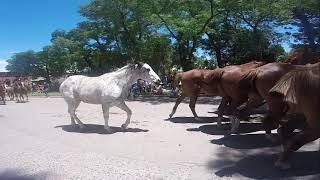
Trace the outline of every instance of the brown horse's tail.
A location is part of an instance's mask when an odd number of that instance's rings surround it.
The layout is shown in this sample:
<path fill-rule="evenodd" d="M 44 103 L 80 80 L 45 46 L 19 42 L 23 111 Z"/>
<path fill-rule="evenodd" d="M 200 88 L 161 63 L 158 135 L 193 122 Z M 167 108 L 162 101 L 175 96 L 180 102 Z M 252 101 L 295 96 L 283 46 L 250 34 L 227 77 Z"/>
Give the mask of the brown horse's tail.
<path fill-rule="evenodd" d="M 175 88 L 178 86 L 179 86 L 179 84 L 181 81 L 183 74 L 183 72 L 179 73 L 176 74 L 172 84 L 172 87 Z"/>
<path fill-rule="evenodd" d="M 242 90 L 247 92 L 258 93 L 258 91 L 256 87 L 256 82 L 255 84 L 258 73 L 259 75 L 259 70 L 255 69 L 254 69 L 248 72 L 243 75 L 242 76 L 239 83 L 239 88 Z"/>

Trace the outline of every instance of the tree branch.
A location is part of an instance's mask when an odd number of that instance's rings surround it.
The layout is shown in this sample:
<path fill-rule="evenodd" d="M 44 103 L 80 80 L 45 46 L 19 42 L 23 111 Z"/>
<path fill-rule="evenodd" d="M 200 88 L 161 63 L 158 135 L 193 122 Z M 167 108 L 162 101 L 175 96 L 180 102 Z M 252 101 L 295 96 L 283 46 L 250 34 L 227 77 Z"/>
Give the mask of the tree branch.
<path fill-rule="evenodd" d="M 121 23 L 125 31 L 128 35 L 130 40 L 133 44 L 136 44 L 136 40 L 133 38 L 132 37 L 130 32 L 125 23 L 125 16 L 126 16 L 122 11 L 120 5 L 117 6 L 117 7 L 120 14 L 121 20 L 120 18 L 121 22 Z"/>
<path fill-rule="evenodd" d="M 176 34 L 175 36 L 175 34 L 170 28 L 168 24 L 164 18 L 160 15 L 161 11 L 165 8 L 162 9 L 158 12 L 155 13 L 157 16 L 162 22 L 171 35 L 172 36 L 178 41 L 180 40 L 180 38 L 179 40 Z M 148 1 L 150 2 L 153 8 L 156 12 L 156 7 L 153 1 L 153 0 Z"/>
<path fill-rule="evenodd" d="M 203 32 L 207 26 L 213 18 L 213 17 L 217 15 L 216 13 L 214 16 L 213 9 L 213 0 L 210 0 L 210 16 L 205 23 L 201 29 L 201 30 L 196 33 L 198 35 L 200 35 L 202 32 L 203 34 Z"/>
<path fill-rule="evenodd" d="M 253 29 L 256 27 L 251 23 L 251 22 L 247 20 L 242 12 L 240 12 L 240 18 L 246 23 Z"/>
<path fill-rule="evenodd" d="M 172 31 L 167 23 L 164 19 L 165 18 L 161 17 L 161 15 L 157 13 L 157 15 L 159 18 L 164 24 L 166 28 L 174 38 L 178 40 L 177 36 L 175 35 L 173 31 Z"/>

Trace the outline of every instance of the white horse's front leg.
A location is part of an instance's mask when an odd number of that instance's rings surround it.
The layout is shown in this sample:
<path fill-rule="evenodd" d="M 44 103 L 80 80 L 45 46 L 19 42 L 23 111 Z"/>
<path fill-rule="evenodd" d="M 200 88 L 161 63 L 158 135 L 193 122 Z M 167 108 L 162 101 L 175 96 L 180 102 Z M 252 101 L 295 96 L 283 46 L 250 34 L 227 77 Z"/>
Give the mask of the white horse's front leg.
<path fill-rule="evenodd" d="M 102 104 L 103 116 L 104 116 L 105 124 L 104 128 L 108 133 L 112 133 L 112 131 L 108 124 L 109 116 L 109 112 L 110 106 L 106 104 Z"/>
<path fill-rule="evenodd" d="M 130 122 L 131 117 L 132 113 L 132 112 L 129 108 L 125 103 L 125 102 L 122 103 L 117 106 L 118 107 L 123 110 L 127 113 L 127 118 L 124 124 L 123 123 L 121 127 L 124 129 L 126 129 Z"/>

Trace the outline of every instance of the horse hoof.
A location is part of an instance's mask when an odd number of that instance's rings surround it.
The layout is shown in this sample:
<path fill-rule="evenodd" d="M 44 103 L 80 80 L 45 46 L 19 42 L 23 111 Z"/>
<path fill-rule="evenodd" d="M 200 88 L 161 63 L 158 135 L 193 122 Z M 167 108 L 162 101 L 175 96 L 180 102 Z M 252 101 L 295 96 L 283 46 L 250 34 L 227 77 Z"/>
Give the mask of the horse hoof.
<path fill-rule="evenodd" d="M 127 129 L 128 124 L 127 126 L 127 124 L 122 124 L 121 127 L 123 130 Z"/>
<path fill-rule="evenodd" d="M 274 165 L 276 165 L 274 166 L 282 170 L 286 170 L 291 168 L 290 164 L 288 163 L 283 162 L 279 160 L 277 160 Z"/>
<path fill-rule="evenodd" d="M 273 143 L 277 143 L 278 141 L 277 137 L 271 134 L 266 134 L 266 139 L 272 142 Z"/>
<path fill-rule="evenodd" d="M 170 120 L 171 119 L 173 115 L 171 113 L 169 116 Z"/>
<path fill-rule="evenodd" d="M 80 130 L 83 130 L 87 127 L 85 125 L 80 125 Z"/>
<path fill-rule="evenodd" d="M 238 130 L 236 129 L 231 129 L 230 132 L 230 134 L 239 134 Z"/>
<path fill-rule="evenodd" d="M 109 128 L 104 128 L 104 129 L 108 134 L 112 134 L 114 132 L 110 129 L 112 128 L 107 127 Z"/>
<path fill-rule="evenodd" d="M 224 133 L 224 137 L 231 136 L 232 135 L 231 131 L 226 131 L 226 133 Z"/>

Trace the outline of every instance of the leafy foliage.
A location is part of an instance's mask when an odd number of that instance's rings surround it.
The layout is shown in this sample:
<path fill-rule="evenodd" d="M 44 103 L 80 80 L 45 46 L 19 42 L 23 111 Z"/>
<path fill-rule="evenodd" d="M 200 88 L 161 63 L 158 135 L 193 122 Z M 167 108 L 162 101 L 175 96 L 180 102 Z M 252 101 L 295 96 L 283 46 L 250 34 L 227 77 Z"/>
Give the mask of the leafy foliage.
<path fill-rule="evenodd" d="M 53 32 L 51 38 L 51 44 L 38 52 L 29 51 L 17 53 L 8 60 L 7 70 L 35 76 L 45 76 L 48 80 L 67 74 L 75 74 L 98 75 L 112 70 L 133 60 L 146 62 L 152 65 L 156 72 L 162 75 L 166 74 L 173 66 L 187 70 L 194 68 L 213 68 L 217 66 L 222 67 L 228 64 L 236 64 L 243 63 L 253 60 L 276 61 L 286 58 L 286 54 L 280 44 L 284 37 L 289 37 L 278 32 L 278 28 L 288 24 L 295 28 L 299 31 L 289 35 L 301 42 L 311 45 L 319 44 L 320 26 L 320 3 L 316 0 L 303 1 L 299 0 L 271 0 L 267 1 L 253 0 L 146 0 L 93 0 L 88 4 L 80 7 L 80 14 L 86 17 L 86 21 L 80 22 L 77 27 L 69 31 L 59 29 Z"/>

